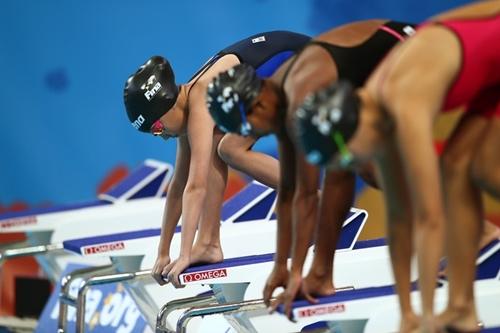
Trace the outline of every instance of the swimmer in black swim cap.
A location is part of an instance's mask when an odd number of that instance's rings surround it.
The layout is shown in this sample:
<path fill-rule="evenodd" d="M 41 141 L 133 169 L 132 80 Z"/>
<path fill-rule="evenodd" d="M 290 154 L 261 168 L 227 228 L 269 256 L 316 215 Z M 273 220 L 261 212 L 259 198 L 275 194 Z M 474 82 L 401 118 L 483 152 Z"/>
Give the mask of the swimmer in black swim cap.
<path fill-rule="evenodd" d="M 247 64 L 264 75 L 271 75 L 277 67 L 297 50 L 310 40 L 308 36 L 286 31 L 270 31 L 246 38 L 218 52 L 185 84 L 177 85 L 173 71 L 168 61 L 158 56 L 152 57 L 125 81 L 124 99 L 127 116 L 133 127 L 142 132 L 150 133 L 164 138 L 177 137 L 176 169 L 168 192 L 157 259 L 152 270 L 153 277 L 160 284 L 166 284 L 165 278 L 176 286 L 181 286 L 177 276 L 188 266 L 195 263 L 212 263 L 221 261 L 223 257 L 219 234 L 221 210 L 228 172 L 228 167 L 217 153 L 218 144 L 226 135 L 216 127 L 208 112 L 205 100 L 206 86 L 217 74 L 241 63 Z M 177 224 L 182 214 L 181 248 L 179 257 L 175 260 L 170 259 L 170 245 Z M 242 140 L 236 143 L 247 149 L 255 142 Z"/>

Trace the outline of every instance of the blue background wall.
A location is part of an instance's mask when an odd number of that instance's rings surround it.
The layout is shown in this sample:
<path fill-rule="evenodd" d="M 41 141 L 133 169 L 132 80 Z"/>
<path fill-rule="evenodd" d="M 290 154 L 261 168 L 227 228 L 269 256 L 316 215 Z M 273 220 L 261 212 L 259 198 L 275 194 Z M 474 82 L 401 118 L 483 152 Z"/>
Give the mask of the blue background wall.
<path fill-rule="evenodd" d="M 175 141 L 165 143 L 158 139 L 137 133 L 126 120 L 122 102 L 123 81 L 151 54 L 160 54 L 169 58 L 175 69 L 179 83 L 184 82 L 209 56 L 232 42 L 261 31 L 276 29 L 287 29 L 313 35 L 345 22 L 368 18 L 388 18 L 418 22 L 441 11 L 467 2 L 462 0 L 383 1 L 321 0 L 190 0 L 185 1 L 69 0 L 52 1 L 24 0 L 2 0 L 0 6 L 0 205 L 8 205 L 18 199 L 35 205 L 45 201 L 60 203 L 91 199 L 95 196 L 96 187 L 109 170 L 120 164 L 132 167 L 149 157 L 175 162 Z M 268 139 L 257 145 L 261 150 L 273 151 L 273 140 Z"/>

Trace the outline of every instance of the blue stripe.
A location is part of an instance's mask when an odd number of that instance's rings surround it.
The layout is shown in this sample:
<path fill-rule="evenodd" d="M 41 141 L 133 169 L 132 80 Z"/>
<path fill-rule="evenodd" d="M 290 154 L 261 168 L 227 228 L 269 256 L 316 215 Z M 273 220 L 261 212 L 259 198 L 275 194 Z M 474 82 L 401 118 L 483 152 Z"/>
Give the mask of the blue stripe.
<path fill-rule="evenodd" d="M 259 66 L 256 70 L 257 75 L 261 78 L 265 78 L 269 77 L 274 74 L 275 71 L 287 60 L 296 52 L 292 51 L 284 51 L 279 53 L 278 53 Z"/>
<path fill-rule="evenodd" d="M 235 220 L 234 222 L 243 222 L 259 220 L 265 219 L 268 216 L 276 197 L 276 191 L 272 191 L 258 202 L 251 208 Z"/>
<path fill-rule="evenodd" d="M 321 328 L 321 332 L 325 332 L 325 330 L 329 329 L 329 326 L 327 321 L 319 321 L 305 326 L 301 329 L 300 333 L 305 333 L 309 332 L 313 330 L 320 330 Z"/>
<path fill-rule="evenodd" d="M 350 248 L 353 243 L 356 239 L 356 236 L 362 225 L 366 217 L 366 213 L 362 212 L 352 221 L 347 225 L 343 227 L 341 232 L 340 237 L 337 243 L 337 249 L 346 249 Z"/>
<path fill-rule="evenodd" d="M 133 172 L 124 180 L 118 184 L 106 193 L 108 195 L 115 198 L 119 198 L 123 195 L 139 182 L 154 172 L 156 168 L 144 165 Z"/>
<path fill-rule="evenodd" d="M 269 254 L 256 255 L 240 257 L 232 258 L 227 259 L 222 262 L 213 264 L 192 266 L 185 270 L 183 273 L 187 273 L 201 271 L 217 269 L 223 268 L 227 268 L 241 266 L 256 264 L 273 261 L 274 253 L 267 253 Z"/>
<path fill-rule="evenodd" d="M 357 241 L 353 248 L 354 249 L 361 249 L 374 247 L 378 247 L 387 245 L 386 239 L 384 238 L 379 238 L 375 239 L 358 241 Z"/>
<path fill-rule="evenodd" d="M 481 280 L 495 278 L 498 276 L 500 269 L 500 250 L 497 250 L 489 256 L 482 262 L 477 266 L 476 275 L 476 280 Z M 496 240 L 495 244 L 499 242 Z"/>
<path fill-rule="evenodd" d="M 259 196 L 268 189 L 267 187 L 253 183 L 251 183 L 244 188 L 239 192 L 225 202 L 222 209 L 221 214 L 221 218 L 223 222 L 234 215 L 252 200 Z"/>
<path fill-rule="evenodd" d="M 294 309 L 308 306 L 317 305 L 331 304 L 350 301 L 378 297 L 387 296 L 395 294 L 394 285 L 390 285 L 388 286 L 374 287 L 351 290 L 339 291 L 333 295 L 319 298 L 318 303 L 314 304 L 309 303 L 307 300 L 300 300 L 294 302 L 292 308 Z M 280 313 L 284 314 L 284 309 L 283 305 L 280 305 L 277 310 Z M 417 284 L 412 282 L 412 291 L 417 290 Z M 438 285 L 437 288 L 441 287 L 443 285 Z"/>
<path fill-rule="evenodd" d="M 79 209 L 92 207 L 96 207 L 110 204 L 110 202 L 98 200 L 88 202 L 72 204 L 60 205 L 48 207 L 36 208 L 25 210 L 18 212 L 9 212 L 0 214 L 0 223 L 7 222 L 2 220 L 15 218 L 20 217 L 27 217 L 31 216 L 51 213 L 62 212 L 66 211 Z"/>
<path fill-rule="evenodd" d="M 483 255 L 490 250 L 499 243 L 500 243 L 500 241 L 499 239 L 495 239 L 482 248 L 479 252 L 478 258 L 479 257 Z"/>
<path fill-rule="evenodd" d="M 212 289 L 209 290 L 198 294 L 197 293 L 196 297 L 213 296 L 214 296 L 214 293 Z"/>
<path fill-rule="evenodd" d="M 130 197 L 129 200 L 134 199 L 144 198 L 151 197 L 155 197 L 160 189 L 161 184 L 162 185 L 166 175 L 166 170 L 159 175 L 151 181 L 144 186 Z M 165 192 L 166 188 L 165 189 L 164 187 L 163 192 Z M 162 192 L 161 195 L 163 194 Z"/>
<path fill-rule="evenodd" d="M 159 236 L 161 229 L 146 229 L 142 230 L 106 235 L 69 240 L 62 242 L 65 249 L 75 252 L 80 252 L 81 248 L 87 246 L 106 243 L 136 239 L 150 237 Z M 180 226 L 176 228 L 180 230 Z"/>
<path fill-rule="evenodd" d="M 500 268 L 500 250 L 493 253 L 487 258 L 477 266 L 475 280 L 481 280 L 494 278 L 498 275 Z M 497 238 L 489 243 L 485 246 L 479 251 L 478 258 L 480 257 L 489 251 L 500 242 Z M 442 272 L 446 267 L 448 263 L 445 257 L 439 262 L 439 268 Z M 442 279 L 446 280 L 448 278 L 443 275 Z"/>

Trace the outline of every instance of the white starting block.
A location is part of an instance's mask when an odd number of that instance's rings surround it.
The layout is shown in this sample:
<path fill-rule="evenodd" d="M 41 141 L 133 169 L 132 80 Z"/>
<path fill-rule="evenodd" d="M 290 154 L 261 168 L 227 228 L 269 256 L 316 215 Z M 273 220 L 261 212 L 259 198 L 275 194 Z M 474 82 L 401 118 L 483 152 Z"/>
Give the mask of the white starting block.
<path fill-rule="evenodd" d="M 160 229 L 148 229 L 80 239 L 67 240 L 63 242 L 64 248 L 75 253 L 84 258 L 111 258 L 116 265 L 112 266 L 91 268 L 76 272 L 63 279 L 63 295 L 69 291 L 72 280 L 85 276 L 86 285 L 102 284 L 106 281 L 114 282 L 131 280 L 137 277 L 149 277 L 150 271 L 155 259 L 159 240 Z M 223 222 L 221 230 L 221 242 L 226 255 L 243 255 L 260 251 L 274 252 L 275 243 L 276 223 L 270 221 L 273 214 L 276 196 L 275 191 L 261 184 L 254 182 L 248 186 L 224 204 L 222 212 Z M 171 300 L 174 295 L 178 294 L 182 297 L 207 291 L 207 287 L 201 287 L 193 294 L 193 290 L 188 294 L 182 290 L 177 290 L 170 286 L 161 288 L 150 279 L 145 279 L 145 286 L 134 282 L 134 288 L 131 293 L 136 296 L 136 303 L 147 305 L 143 313 L 151 313 L 154 317 L 160 306 L 165 303 L 165 298 Z M 77 306 L 76 296 L 71 297 L 62 297 L 63 309 L 67 305 Z M 177 250 L 180 246 L 180 236 L 177 232 L 173 239 L 171 248 Z M 84 312 L 77 312 L 77 321 L 82 324 L 76 328 L 83 330 L 83 325 Z M 62 332 L 65 328 L 65 316 L 61 316 L 59 326 Z M 161 298 L 157 303 L 152 301 L 148 295 L 152 295 L 156 298 Z M 154 304 L 159 304 L 155 311 L 149 311 Z M 146 253 L 145 259 L 141 261 L 136 260 L 137 256 L 143 257 Z M 106 277 L 94 277 L 98 272 Z M 115 273 L 120 272 L 128 272 L 135 271 L 129 274 Z M 155 318 L 149 321 L 154 325 Z M 172 257 L 177 254 L 173 250 Z M 153 291 L 147 291 L 151 287 Z M 180 231 L 179 226 L 176 231 Z"/>
<path fill-rule="evenodd" d="M 181 282 L 190 286 L 184 289 L 176 289 L 169 285 L 160 287 L 150 279 L 143 279 L 135 282 L 133 286 L 129 287 L 138 304 L 148 304 L 141 308 L 144 313 L 151 312 L 151 303 L 157 304 L 157 310 L 167 301 L 185 297 L 195 304 L 200 304 L 200 299 L 192 296 L 208 290 L 207 284 L 225 285 L 229 284 L 238 285 L 245 289 L 237 291 L 242 297 L 247 286 L 252 282 L 251 294 L 255 297 L 260 297 L 263 284 L 273 264 L 276 232 L 276 224 L 271 213 L 274 203 L 267 197 L 274 193 L 269 193 L 258 200 L 253 200 L 253 206 L 244 205 L 245 213 L 233 212 L 233 217 L 221 226 L 221 241 L 226 257 L 233 257 L 221 263 L 190 268 L 180 276 Z M 130 261 L 134 261 L 136 255 L 145 255 L 141 265 L 136 261 L 137 268 L 125 273 L 114 273 L 98 274 L 86 280 L 77 298 L 60 298 L 64 304 L 77 306 L 77 326 L 82 332 L 85 326 L 83 308 L 86 287 L 108 282 L 130 281 L 140 276 L 148 276 L 155 259 L 157 244 L 159 240 L 159 231 L 145 231 L 67 241 L 64 244 L 67 249 L 84 256 L 109 255 L 118 266 L 126 265 L 131 268 Z M 339 245 L 340 252 L 352 250 L 367 218 L 366 211 L 353 208 L 347 218 Z M 237 220 L 245 217 L 254 216 L 267 217 L 262 220 L 252 220 L 252 222 L 238 223 Z M 163 326 L 171 327 L 176 325 L 166 324 L 166 316 L 172 311 L 168 310 L 160 320 Z M 180 246 L 180 238 L 175 235 L 172 244 L 172 249 Z M 62 333 L 65 327 L 63 312 L 59 322 Z M 202 303 L 215 301 L 214 297 L 208 297 Z M 255 195 L 254 187 L 263 185 L 255 185 L 248 188 Z M 226 293 L 224 302 L 235 297 L 228 298 Z M 72 279 L 81 276 L 72 274 Z M 219 302 L 223 301 L 219 295 Z M 233 286 L 233 290 L 239 289 Z M 123 268 L 118 270 L 124 272 Z"/>
<path fill-rule="evenodd" d="M 332 296 L 321 298 L 319 304 L 312 305 L 304 301 L 296 301 L 293 306 L 293 314 L 300 324 L 307 325 L 319 321 L 325 321 L 331 329 L 343 327 L 347 332 L 391 332 L 396 331 L 399 320 L 399 308 L 397 296 L 392 285 L 341 291 Z M 495 240 L 481 251 L 477 260 L 477 270 L 475 286 L 476 303 L 479 311 L 479 317 L 483 322 L 486 328 L 500 327 L 500 240 Z M 438 280 L 435 299 L 437 311 L 441 311 L 445 308 L 447 299 L 448 285 L 446 280 Z M 418 291 L 413 291 L 412 300 L 415 308 L 419 308 L 419 302 Z"/>
<path fill-rule="evenodd" d="M 306 332 L 310 329 L 322 328 L 322 332 L 377 333 L 397 331 L 399 320 L 399 303 L 392 284 L 379 285 L 375 282 L 372 286 L 341 288 L 335 295 L 320 298 L 318 304 L 311 304 L 304 300 L 293 302 L 293 314 L 296 324 L 290 322 L 283 316 L 267 314 L 262 300 L 257 299 L 244 301 L 238 300 L 220 304 L 212 304 L 194 307 L 184 312 L 177 323 L 177 332 L 187 332 L 187 326 L 191 318 L 218 314 L 233 317 L 233 327 L 245 332 L 265 332 L 266 328 L 273 327 L 273 332 Z M 485 332 L 497 332 L 500 328 L 499 308 L 500 304 L 500 240 L 495 240 L 481 251 L 477 260 L 477 272 L 475 286 L 475 295 L 479 312 L 479 317 L 485 325 Z M 353 255 L 370 258 L 372 251 L 385 246 L 380 240 L 358 242 L 352 251 Z M 437 311 L 442 311 L 446 305 L 447 295 L 447 280 L 438 280 L 435 295 Z M 363 263 L 371 273 L 368 277 L 380 275 L 381 271 L 391 268 L 387 261 L 384 268 L 379 261 L 372 258 Z M 214 267 L 202 267 L 198 269 L 190 269 L 183 278 L 190 284 L 198 276 L 208 276 L 206 268 L 214 269 Z M 415 283 L 412 295 L 412 304 L 419 309 L 419 298 Z M 221 266 L 217 268 L 219 276 L 229 276 L 232 272 L 228 265 L 223 273 Z M 345 267 L 342 262 L 336 261 L 335 272 L 343 271 Z M 336 285 L 342 285 L 337 279 L 340 274 L 335 274 Z M 350 274 L 356 274 L 355 270 L 350 266 Z M 168 311 L 168 303 L 160 314 Z M 360 250 L 369 251 L 365 253 L 356 253 Z M 282 305 L 277 312 L 283 313 Z M 170 332 L 167 328 L 159 332 Z M 338 253 L 335 258 L 343 257 Z M 359 270 L 358 274 L 364 274 Z"/>
<path fill-rule="evenodd" d="M 79 204 L 29 210 L 24 212 L 0 214 L 0 232 L 4 233 L 19 232 L 25 232 L 28 240 L 22 244 L 17 244 L 15 248 L 9 248 L 0 252 L 0 261 L 16 257 L 36 255 L 39 262 L 49 278 L 56 281 L 71 257 L 62 251 L 63 247 L 63 241 L 68 239 L 135 230 L 142 228 L 152 228 L 160 226 L 164 205 L 163 195 L 173 173 L 172 165 L 153 160 L 146 160 L 143 165 L 132 173 L 122 182 L 106 193 L 99 196 L 99 200 Z M 95 258 L 82 261 L 86 264 L 103 264 L 110 261 Z"/>

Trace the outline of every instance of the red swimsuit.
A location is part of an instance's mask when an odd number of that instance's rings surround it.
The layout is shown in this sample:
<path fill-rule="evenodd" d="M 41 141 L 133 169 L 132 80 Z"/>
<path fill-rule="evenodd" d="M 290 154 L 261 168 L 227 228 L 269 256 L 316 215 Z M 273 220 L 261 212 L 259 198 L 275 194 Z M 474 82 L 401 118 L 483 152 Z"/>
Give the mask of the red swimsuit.
<path fill-rule="evenodd" d="M 463 105 L 468 105 L 468 111 L 490 117 L 493 116 L 500 117 L 500 13 L 493 16 L 474 19 L 451 20 L 439 23 L 452 31 L 460 41 L 462 50 L 462 67 L 449 91 L 444 103 L 444 111 Z"/>

